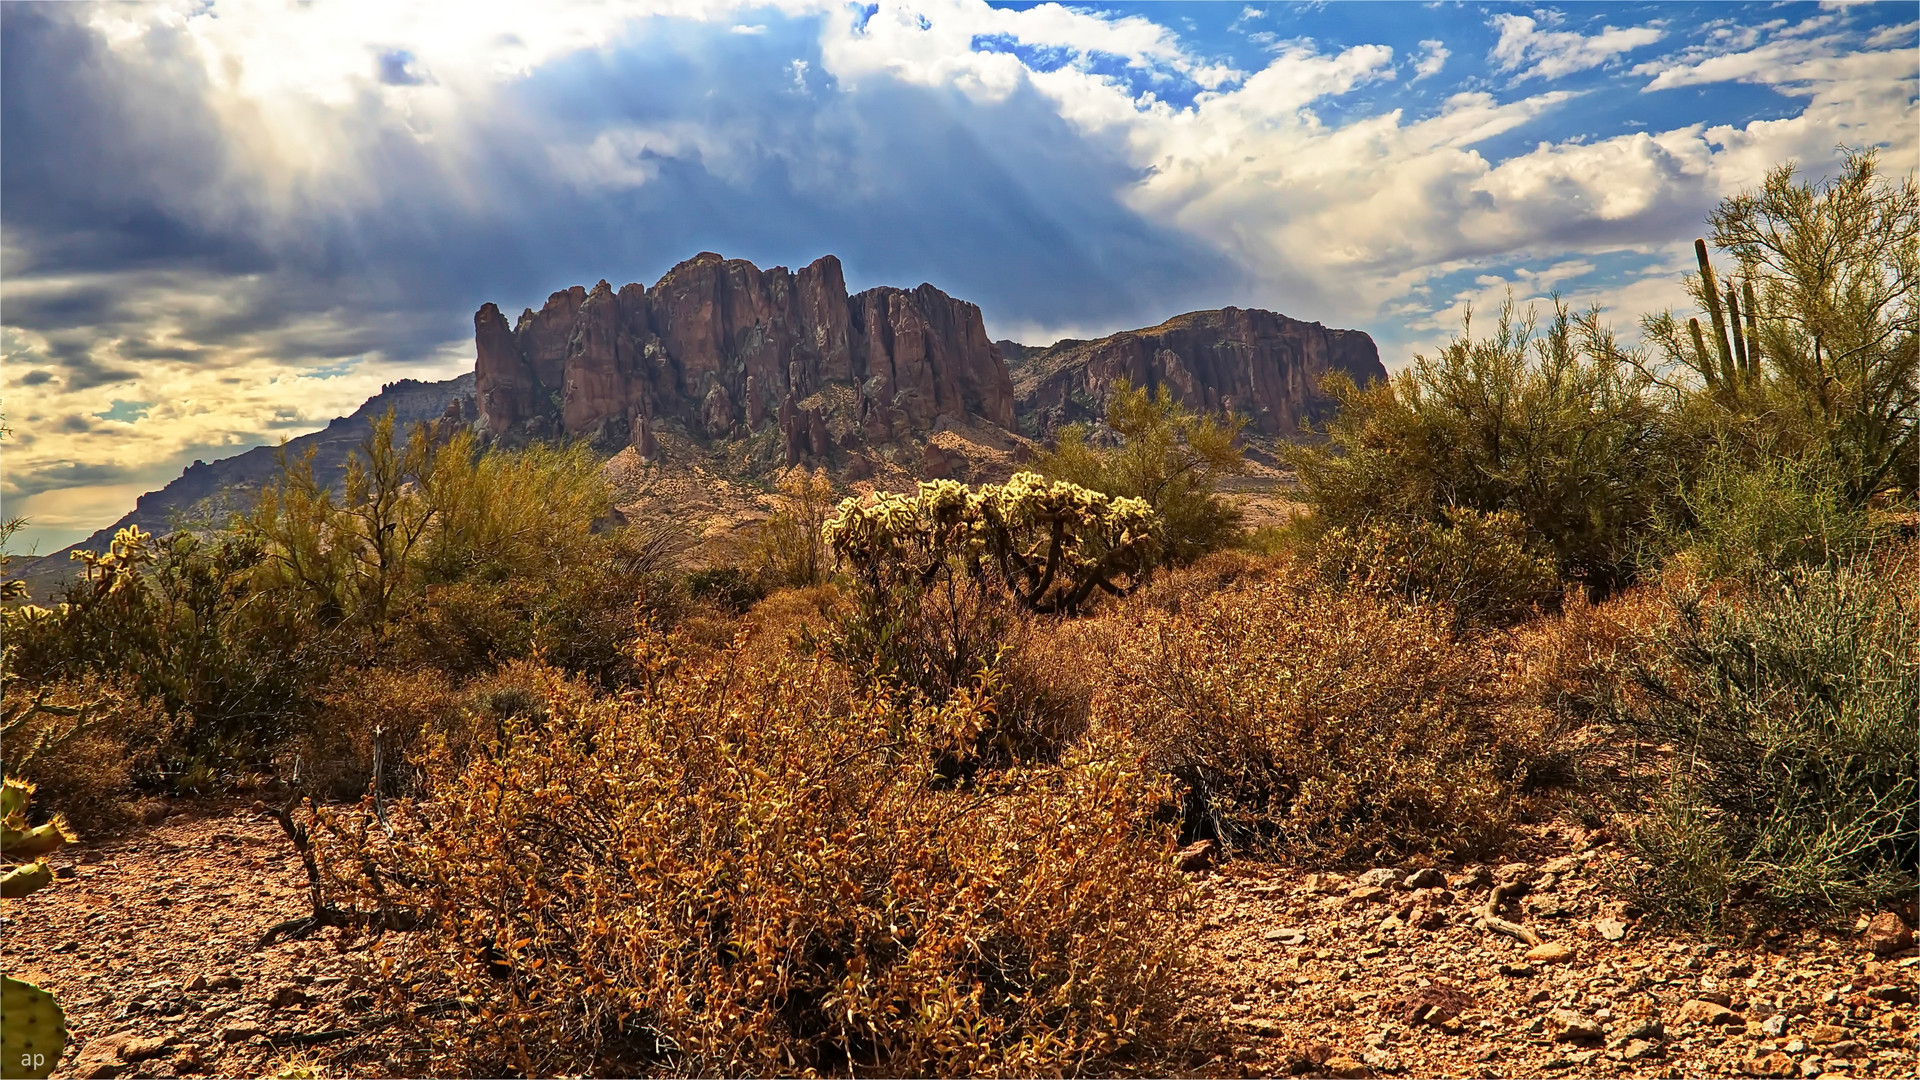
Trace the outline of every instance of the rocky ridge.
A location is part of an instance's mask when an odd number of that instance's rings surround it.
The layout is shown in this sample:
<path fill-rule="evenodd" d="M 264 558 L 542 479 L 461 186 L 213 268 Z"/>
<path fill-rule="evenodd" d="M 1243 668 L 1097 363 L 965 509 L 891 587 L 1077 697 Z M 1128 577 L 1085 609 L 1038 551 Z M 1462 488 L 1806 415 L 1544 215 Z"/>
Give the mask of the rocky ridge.
<path fill-rule="evenodd" d="M 986 335 L 980 309 L 926 284 L 911 290 L 882 286 L 849 296 L 839 261 L 830 254 L 795 272 L 704 253 L 676 266 L 650 288 L 631 283 L 616 290 L 606 281 L 553 293 L 538 312 L 526 308 L 510 329 L 496 304 L 484 304 L 475 315 L 478 421 L 483 434 L 509 445 L 531 438 L 588 436 L 607 451 L 631 444 L 644 457 L 654 457 L 663 428 L 708 442 L 740 439 L 775 430 L 783 463 L 827 457 L 831 451 L 896 445 L 948 424 L 977 419 L 1005 428 L 1013 424 L 1014 406 L 1005 361 Z"/>
<path fill-rule="evenodd" d="M 1011 373 L 1021 430 L 1036 437 L 1067 423 L 1098 420 L 1115 383 L 1124 378 L 1133 386 L 1157 390 L 1164 385 L 1175 399 L 1196 410 L 1230 410 L 1248 418 L 1251 434 L 1282 438 L 1299 436 L 1302 422 L 1323 420 L 1332 407 L 1320 384 L 1329 373 L 1340 372 L 1361 385 L 1387 377 L 1374 341 L 1362 331 L 1333 329 L 1263 310 L 1227 308 L 1183 314 L 1154 327 L 1118 333 L 1092 341 L 1064 340 L 1044 349 L 1018 346 Z"/>

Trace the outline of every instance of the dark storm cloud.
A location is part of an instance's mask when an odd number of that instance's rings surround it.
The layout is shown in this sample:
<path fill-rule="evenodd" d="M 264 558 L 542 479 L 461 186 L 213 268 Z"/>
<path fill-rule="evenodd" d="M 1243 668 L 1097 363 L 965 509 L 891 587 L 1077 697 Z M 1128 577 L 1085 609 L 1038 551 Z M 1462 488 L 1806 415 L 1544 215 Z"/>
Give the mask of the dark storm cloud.
<path fill-rule="evenodd" d="M 335 359 L 377 350 L 396 362 L 425 357 L 471 332 L 470 313 L 483 301 L 537 306 L 550 291 L 602 278 L 647 282 L 700 250 L 795 266 L 830 252 L 844 259 L 851 287 L 928 282 L 983 306 L 991 323 L 1147 324 L 1233 289 L 1238 271 L 1191 239 L 1145 222 L 1114 195 L 1136 178 L 1118 154 L 1076 133 L 1030 89 L 986 106 L 948 90 L 903 86 L 849 94 L 821 74 L 813 22 L 782 24 L 765 36 L 729 35 L 652 20 L 642 36 L 548 64 L 469 115 L 437 145 L 423 143 L 373 96 L 349 106 L 367 198 L 357 203 L 319 197 L 270 205 L 208 108 L 206 76 L 175 30 L 150 29 L 137 65 L 111 54 L 72 12 L 9 4 L 0 9 L 4 43 L 4 226 L 29 275 L 115 270 L 101 282 L 9 302 L 7 324 L 38 332 L 87 330 L 128 358 L 192 359 L 196 350 L 247 339 L 250 352 Z M 637 186 L 604 185 L 567 172 L 600 134 L 632 127 L 697 129 L 690 147 L 646 160 L 655 175 Z M 173 290 L 222 296 L 220 306 L 171 310 L 181 340 L 150 344 L 144 323 Z M 408 86 L 425 78 L 403 50 L 376 55 L 381 81 Z M 87 386 L 120 372 L 66 347 L 64 364 Z M 133 270 L 190 271 L 192 280 L 129 276 Z M 448 197 L 455 178 L 471 197 Z"/>
<path fill-rule="evenodd" d="M 31 370 L 17 380 L 17 384 L 23 386 L 33 386 L 45 384 L 53 379 L 52 373 L 44 370 Z"/>

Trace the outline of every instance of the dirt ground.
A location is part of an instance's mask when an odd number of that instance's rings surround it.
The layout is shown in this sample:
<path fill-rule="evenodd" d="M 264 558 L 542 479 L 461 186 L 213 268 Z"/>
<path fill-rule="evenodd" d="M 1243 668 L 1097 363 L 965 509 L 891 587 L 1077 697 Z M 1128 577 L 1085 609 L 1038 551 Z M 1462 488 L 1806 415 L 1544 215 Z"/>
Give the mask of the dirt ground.
<path fill-rule="evenodd" d="M 1865 928 L 1781 933 L 1742 948 L 1658 933 L 1613 894 L 1622 855 L 1606 837 L 1563 826 L 1542 829 L 1522 860 L 1502 866 L 1390 867 L 1343 877 L 1242 860 L 1195 872 L 1201 927 L 1188 1019 L 1220 1033 L 1206 1074 L 1449 1077 L 1910 1077 L 1917 1074 L 1914 1002 L 1920 962 L 1913 949 L 1877 957 Z M 302 865 L 277 825 L 243 803 L 196 804 L 119 839 L 86 844 L 57 860 L 57 885 L 5 908 L 7 968 L 55 992 L 64 1004 L 73 1041 L 56 1076 L 266 1076 L 290 1060 L 310 1061 L 330 1076 L 415 1075 L 434 1064 L 371 992 L 368 941 L 340 929 L 260 948 L 267 928 L 308 911 Z M 1543 949 L 1484 927 L 1477 917 L 1494 884 L 1521 892 L 1495 914 L 1547 941 Z"/>

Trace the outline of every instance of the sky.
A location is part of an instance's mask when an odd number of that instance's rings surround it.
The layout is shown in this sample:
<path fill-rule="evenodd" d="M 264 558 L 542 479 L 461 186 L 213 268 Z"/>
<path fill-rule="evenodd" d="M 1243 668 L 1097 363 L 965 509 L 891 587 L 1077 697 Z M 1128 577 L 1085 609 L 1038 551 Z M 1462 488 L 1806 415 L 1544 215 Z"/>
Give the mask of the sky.
<path fill-rule="evenodd" d="M 1920 166 L 1920 33 L 1914 4 L 988 3 L 977 0 L 777 0 L 238 2 L 0 5 L 0 408 L 13 432 L 0 447 L 0 501 L 32 522 L 13 548 L 51 551 L 113 521 L 188 465 L 316 429 L 397 378 L 446 378 L 472 368 L 472 312 L 485 301 L 514 312 L 572 284 L 649 282 L 701 250 L 791 268 L 836 253 L 851 289 L 928 282 L 981 306 L 991 335 L 1035 344 L 1147 326 L 1184 311 L 1238 304 L 1372 333 L 1390 369 L 1447 341 L 1466 311 L 1561 294 L 1580 307 L 1598 303 L 1626 330 L 1640 313 L 1685 304 L 1680 282 L 1708 209 L 1790 160 L 1812 179 L 1835 172 L 1841 146 L 1880 148 L 1883 169 L 1901 175 Z"/>

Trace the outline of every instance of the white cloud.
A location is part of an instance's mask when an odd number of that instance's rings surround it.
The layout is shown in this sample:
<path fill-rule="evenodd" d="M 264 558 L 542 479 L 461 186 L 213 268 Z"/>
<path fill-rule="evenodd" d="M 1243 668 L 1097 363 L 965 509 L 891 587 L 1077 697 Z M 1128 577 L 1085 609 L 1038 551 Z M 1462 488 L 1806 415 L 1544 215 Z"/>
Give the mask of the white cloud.
<path fill-rule="evenodd" d="M 1415 75 L 1412 81 L 1416 82 L 1438 74 L 1443 68 L 1451 53 L 1441 40 L 1422 40 L 1420 44 L 1423 50 L 1421 57 L 1415 61 L 1414 67 Z"/>
<path fill-rule="evenodd" d="M 730 33 L 738 35 L 751 36 L 760 36 L 767 34 L 767 26 L 763 24 L 746 25 L 741 23 L 730 27 Z"/>
<path fill-rule="evenodd" d="M 1500 31 L 1500 37 L 1490 55 L 1499 71 L 1516 73 L 1516 80 L 1535 78 L 1554 79 L 1602 65 L 1622 54 L 1661 40 L 1666 32 L 1654 25 L 1627 28 L 1605 27 L 1597 34 L 1585 35 L 1572 31 L 1542 29 L 1540 20 L 1533 17 L 1499 13 L 1489 23 Z"/>

